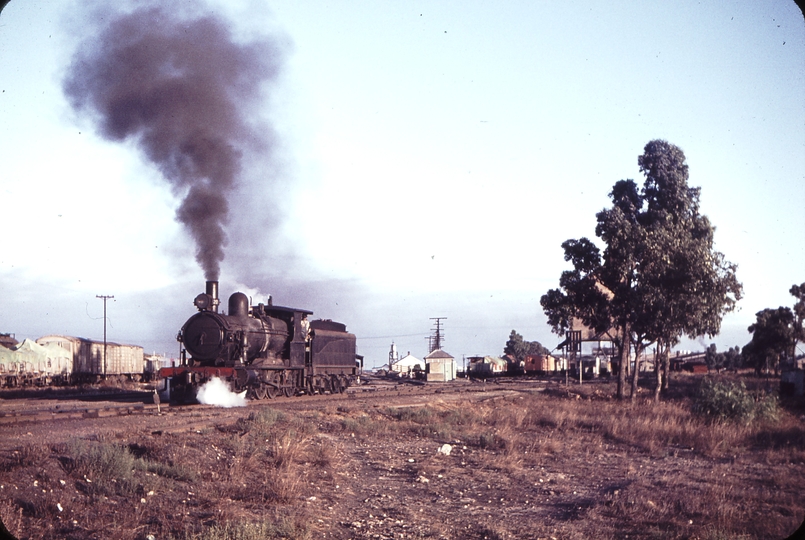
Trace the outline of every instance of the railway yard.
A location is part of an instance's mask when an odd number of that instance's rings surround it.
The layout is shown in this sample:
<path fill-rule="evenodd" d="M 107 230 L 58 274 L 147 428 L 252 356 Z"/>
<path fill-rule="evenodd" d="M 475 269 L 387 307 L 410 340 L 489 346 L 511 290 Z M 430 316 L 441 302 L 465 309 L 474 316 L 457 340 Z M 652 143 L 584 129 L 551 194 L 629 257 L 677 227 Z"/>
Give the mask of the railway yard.
<path fill-rule="evenodd" d="M 805 411 L 789 407 L 774 428 L 718 427 L 691 418 L 684 391 L 699 380 L 694 375 L 679 377 L 677 393 L 658 406 L 645 401 L 628 408 L 614 401 L 612 384 L 604 380 L 580 385 L 547 380 L 455 381 L 436 385 L 374 379 L 344 394 L 305 396 L 251 402 L 245 407 L 155 404 L 147 385 L 131 385 L 124 391 L 21 390 L 0 392 L 0 517 L 17 538 L 205 539 L 210 538 L 647 538 L 786 538 L 805 517 Z"/>
<path fill-rule="evenodd" d="M 54 443 L 60 440 L 59 431 L 52 431 L 52 422 L 87 420 L 87 430 L 92 433 L 104 428 L 95 419 L 108 419 L 112 426 L 123 417 L 135 422 L 139 419 L 146 428 L 175 433 L 207 429 L 243 414 L 243 408 L 196 404 L 191 405 L 164 403 L 154 404 L 150 385 L 143 385 L 141 390 L 114 390 L 79 392 L 73 389 L 31 389 L 0 392 L 0 423 L 9 440 L 19 436 L 27 436 L 31 429 L 37 430 L 36 436 L 48 441 L 50 432 L 55 435 Z M 477 391 L 470 386 L 457 384 L 448 389 L 418 384 L 393 384 L 382 382 L 351 389 L 341 398 L 351 403 L 357 401 L 362 403 L 379 402 L 390 404 L 399 403 L 406 407 L 427 405 L 431 396 L 440 395 L 442 400 L 453 401 L 458 399 L 462 391 Z M 249 407 L 258 408 L 264 405 L 280 410 L 305 410 L 325 400 L 329 403 L 338 401 L 338 396 L 302 396 L 289 398 L 279 397 L 267 402 L 250 402 Z M 481 385 L 480 391 L 485 391 L 487 385 Z"/>

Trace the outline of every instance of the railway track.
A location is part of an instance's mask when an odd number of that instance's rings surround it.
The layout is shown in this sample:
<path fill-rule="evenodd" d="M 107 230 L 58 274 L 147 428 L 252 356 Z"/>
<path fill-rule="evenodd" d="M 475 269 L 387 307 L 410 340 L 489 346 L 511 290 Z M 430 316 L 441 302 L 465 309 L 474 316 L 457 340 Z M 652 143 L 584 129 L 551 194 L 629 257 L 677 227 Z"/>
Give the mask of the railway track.
<path fill-rule="evenodd" d="M 523 392 L 543 391 L 547 385 L 480 384 L 463 381 L 434 385 L 414 385 L 404 382 L 382 380 L 348 389 L 344 394 L 333 394 L 287 397 L 247 402 L 247 407 L 224 408 L 210 405 L 160 404 L 159 409 L 153 402 L 153 392 L 139 392 L 139 402 L 38 400 L 34 399 L 0 400 L 0 455 L 17 450 L 22 446 L 32 443 L 55 444 L 75 438 L 88 438 L 108 436 L 118 438 L 139 432 L 148 432 L 155 436 L 180 436 L 187 433 L 201 433 L 234 423 L 251 412 L 269 408 L 284 411 L 299 411 L 342 408 L 359 409 L 370 407 L 418 407 L 442 403 L 466 404 L 500 399 Z"/>
<path fill-rule="evenodd" d="M 214 410 L 219 408 L 212 405 L 191 404 L 187 405 L 172 405 L 168 403 L 161 403 L 158 407 L 153 401 L 153 393 L 145 391 L 123 391 L 112 393 L 69 393 L 45 395 L 34 397 L 17 397 L 0 396 L 0 426 L 13 424 L 38 423 L 56 421 L 150 414 L 161 412 L 172 415 L 194 411 Z M 288 397 L 283 397 L 257 402 L 249 402 L 249 406 L 286 404 L 293 401 L 305 402 L 311 399 L 336 399 L 337 396 L 324 395 Z M 394 385 L 385 385 L 386 387 L 372 387 L 371 392 L 391 391 Z M 364 392 L 359 388 L 349 390 L 347 395 Z"/>
<path fill-rule="evenodd" d="M 187 425 L 169 428 L 169 431 L 185 431 L 212 426 L 227 409 L 213 405 L 154 403 L 152 391 L 122 391 L 117 393 L 89 394 L 70 394 L 42 397 L 10 398 L 0 395 L 0 426 L 35 424 L 75 420 L 102 419 L 120 416 L 153 415 L 161 414 L 166 417 L 183 418 Z M 348 389 L 344 394 L 305 395 L 292 397 L 279 397 L 267 400 L 249 401 L 247 406 L 251 408 L 269 407 L 292 410 L 309 408 L 311 400 L 326 403 L 343 403 L 380 404 L 404 401 L 408 407 L 424 404 L 437 395 L 448 401 L 468 392 L 488 392 L 490 397 L 501 392 L 518 391 L 522 385 L 512 384 L 492 384 L 463 382 L 441 385 L 412 384 L 408 382 L 386 381 L 381 380 Z M 535 383 L 531 382 L 521 389 L 535 390 Z"/>

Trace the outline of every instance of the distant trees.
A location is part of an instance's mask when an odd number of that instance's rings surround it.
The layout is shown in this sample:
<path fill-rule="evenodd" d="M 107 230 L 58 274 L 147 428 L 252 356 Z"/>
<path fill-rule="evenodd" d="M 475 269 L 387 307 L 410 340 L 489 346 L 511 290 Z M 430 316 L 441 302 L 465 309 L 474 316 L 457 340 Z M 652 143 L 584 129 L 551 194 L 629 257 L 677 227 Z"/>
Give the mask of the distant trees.
<path fill-rule="evenodd" d="M 637 361 L 632 374 L 631 397 L 636 398 L 640 354 L 650 343 L 655 343 L 664 368 L 657 370 L 656 399 L 662 386 L 667 386 L 669 367 L 668 351 L 684 334 L 693 337 L 717 334 L 724 314 L 732 310 L 741 296 L 742 287 L 735 275 L 736 266 L 713 248 L 713 228 L 708 218 L 699 212 L 699 188 L 688 187 L 688 167 L 681 149 L 662 140 L 653 140 L 646 145 L 637 162 L 646 179 L 641 190 L 633 180 L 621 180 L 614 185 L 610 194 L 613 206 L 598 212 L 595 233 L 605 245 L 603 254 L 596 244 L 586 238 L 568 240 L 561 245 L 574 268 L 562 273 L 558 289 L 549 290 L 540 301 L 554 332 L 564 334 L 576 319 L 597 332 L 608 332 L 619 352 L 621 366 L 629 365 L 631 348 L 635 349 Z M 619 369 L 617 397 L 623 399 L 625 392 L 625 369 Z"/>
<path fill-rule="evenodd" d="M 724 367 L 727 369 L 737 369 L 743 367 L 743 363 L 741 351 L 741 348 L 737 346 L 728 349 L 724 355 Z"/>
<path fill-rule="evenodd" d="M 549 350 L 537 341 L 525 341 L 522 336 L 513 329 L 510 334 L 509 338 L 504 347 L 504 355 L 508 354 L 514 357 L 518 362 L 522 362 L 527 355 L 544 355 L 549 353 Z"/>
<path fill-rule="evenodd" d="M 718 353 L 716 344 L 712 343 L 705 351 L 705 361 L 709 369 L 719 371 L 722 369 L 735 369 L 742 366 L 742 360 L 741 349 L 737 346 L 729 348 L 726 352 Z"/>
<path fill-rule="evenodd" d="M 793 308 L 794 322 L 794 340 L 792 344 L 792 351 L 791 358 L 797 358 L 797 344 L 800 342 L 805 342 L 805 282 L 800 285 L 793 285 L 789 291 L 797 300 Z"/>
<path fill-rule="evenodd" d="M 752 339 L 743 349 L 743 354 L 748 364 L 754 366 L 757 375 L 764 373 L 768 375 L 772 370 L 777 373 L 782 362 L 788 359 L 792 349 L 791 345 L 794 340 L 793 324 L 794 320 L 793 312 L 787 307 L 780 307 L 776 309 L 767 308 L 756 313 L 756 322 L 749 326 L 748 331 L 753 334 Z"/>
<path fill-rule="evenodd" d="M 778 372 L 782 364 L 797 357 L 796 352 L 798 342 L 805 341 L 805 329 L 802 324 L 805 319 L 805 283 L 798 285 L 793 285 L 789 291 L 797 300 L 793 308 L 782 306 L 775 309 L 767 308 L 756 313 L 756 320 L 748 329 L 753 335 L 751 341 L 743 348 L 742 353 L 746 363 L 754 367 L 757 375 L 764 373 L 768 375 L 771 371 Z"/>

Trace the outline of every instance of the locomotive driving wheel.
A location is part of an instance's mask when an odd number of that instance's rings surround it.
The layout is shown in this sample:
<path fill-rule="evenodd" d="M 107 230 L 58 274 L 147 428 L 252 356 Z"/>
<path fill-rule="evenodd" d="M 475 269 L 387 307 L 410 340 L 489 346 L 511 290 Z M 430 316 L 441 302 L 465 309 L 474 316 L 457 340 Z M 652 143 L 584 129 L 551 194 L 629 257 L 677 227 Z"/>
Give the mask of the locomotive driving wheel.
<path fill-rule="evenodd" d="M 261 400 L 266 399 L 267 395 L 266 388 L 261 383 L 261 385 L 252 389 L 252 394 L 257 400 Z"/>

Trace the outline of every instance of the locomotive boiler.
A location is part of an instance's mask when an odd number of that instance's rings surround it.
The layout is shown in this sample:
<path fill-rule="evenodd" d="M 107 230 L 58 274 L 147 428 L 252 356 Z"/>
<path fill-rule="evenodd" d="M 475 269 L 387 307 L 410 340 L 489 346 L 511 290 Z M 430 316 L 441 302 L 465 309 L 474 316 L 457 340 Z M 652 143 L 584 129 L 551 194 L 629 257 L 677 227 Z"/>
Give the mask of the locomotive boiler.
<path fill-rule="evenodd" d="M 197 388 L 213 377 L 226 378 L 234 392 L 247 391 L 247 396 L 253 399 L 272 398 L 280 394 L 290 397 L 297 394 L 340 393 L 356 380 L 360 370 L 360 356 L 356 355 L 356 337 L 347 331 L 344 324 L 328 320 L 307 320 L 313 312 L 303 309 L 274 306 L 269 298 L 268 303 L 252 306 L 248 297 L 239 291 L 230 295 L 227 313 L 219 313 L 218 281 L 207 281 L 206 292 L 195 297 L 194 304 L 198 311 L 185 322 L 176 338 L 181 344 L 181 366 L 160 369 L 160 375 L 169 382 L 172 398 L 181 401 L 194 399 Z"/>

